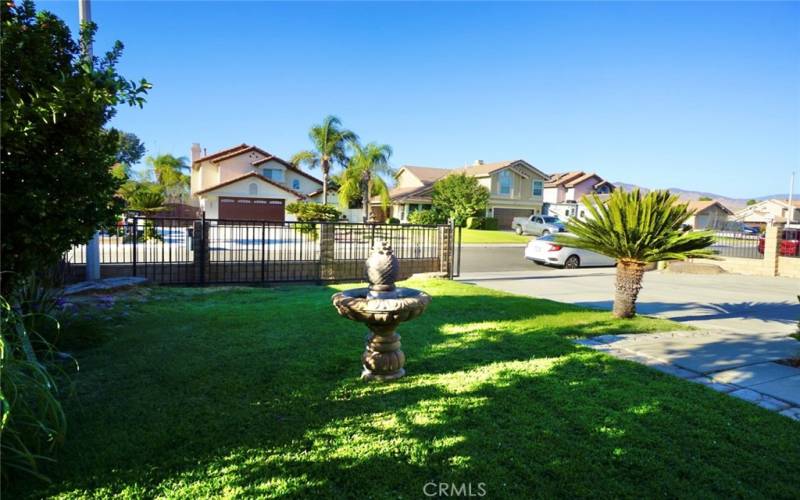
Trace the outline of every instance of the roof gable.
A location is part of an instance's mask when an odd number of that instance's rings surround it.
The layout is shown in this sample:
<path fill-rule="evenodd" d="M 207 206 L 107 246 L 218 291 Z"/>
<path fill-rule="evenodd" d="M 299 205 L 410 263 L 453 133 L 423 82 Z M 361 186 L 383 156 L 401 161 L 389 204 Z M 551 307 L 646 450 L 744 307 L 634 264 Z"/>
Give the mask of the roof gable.
<path fill-rule="evenodd" d="M 241 181 L 251 177 L 255 180 L 259 180 L 292 194 L 296 196 L 300 199 L 305 199 L 306 195 L 279 183 L 273 181 L 255 172 L 252 172 L 230 179 L 226 181 L 202 190 L 195 192 L 194 195 L 201 195 L 215 190 Z"/>
<path fill-rule="evenodd" d="M 193 165 L 206 161 L 210 161 L 220 157 L 228 155 L 239 150 L 245 149 L 249 147 L 245 142 L 240 145 L 218 151 L 209 155 L 204 156 L 193 161 Z"/>

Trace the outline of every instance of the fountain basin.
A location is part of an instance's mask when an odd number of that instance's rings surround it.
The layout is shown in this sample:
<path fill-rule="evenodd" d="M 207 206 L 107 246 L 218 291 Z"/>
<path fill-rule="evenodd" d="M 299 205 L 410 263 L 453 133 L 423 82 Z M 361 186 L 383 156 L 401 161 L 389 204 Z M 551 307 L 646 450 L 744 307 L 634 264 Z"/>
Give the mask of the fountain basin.
<path fill-rule="evenodd" d="M 398 288 L 388 291 L 376 291 L 370 288 L 358 288 L 335 294 L 332 298 L 333 305 L 341 316 L 366 325 L 370 332 L 367 336 L 365 350 L 362 356 L 362 379 L 385 381 L 398 379 L 404 375 L 405 356 L 401 349 L 400 336 L 396 332 L 397 326 L 402 322 L 411 320 L 421 315 L 431 301 L 430 295 L 418 290 L 407 288 Z"/>

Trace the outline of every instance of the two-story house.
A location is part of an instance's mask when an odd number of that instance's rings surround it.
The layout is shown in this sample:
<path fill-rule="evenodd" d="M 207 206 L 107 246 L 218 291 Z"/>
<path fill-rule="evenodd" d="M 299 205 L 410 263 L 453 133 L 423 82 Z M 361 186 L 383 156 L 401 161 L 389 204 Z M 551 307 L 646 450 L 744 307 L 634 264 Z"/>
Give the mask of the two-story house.
<path fill-rule="evenodd" d="M 192 147 L 191 194 L 198 198 L 200 207 L 209 219 L 256 220 L 271 220 L 275 221 L 294 220 L 293 215 L 285 213 L 285 205 L 295 201 L 320 201 L 322 181 L 302 171 L 294 165 L 255 146 L 243 144 L 211 154 L 204 154 L 196 142 Z M 335 197 L 329 193 L 329 203 L 336 203 Z"/>
<path fill-rule="evenodd" d="M 611 193 L 615 187 L 597 174 L 579 171 L 551 174 L 544 186 L 544 212 L 549 215 L 557 216 L 564 221 L 571 217 L 586 218 L 586 212 L 580 203 L 582 198 L 588 194 L 594 194 L 603 195 Z"/>
<path fill-rule="evenodd" d="M 391 207 L 388 215 L 406 221 L 410 213 L 417 210 L 430 208 L 433 185 L 436 181 L 452 173 L 463 173 L 477 178 L 480 184 L 487 188 L 491 194 L 485 216 L 497 218 L 499 227 L 509 228 L 514 217 L 541 213 L 543 200 L 544 184 L 548 176 L 524 160 L 515 160 L 490 163 L 479 161 L 468 167 L 447 169 L 430 167 L 402 166 L 395 175 L 396 185 L 390 192 Z M 373 210 L 381 204 L 378 198 L 372 198 Z"/>
<path fill-rule="evenodd" d="M 747 225 L 761 227 L 762 229 L 773 224 L 796 224 L 800 223 L 800 201 L 794 200 L 791 203 L 787 200 L 767 199 L 748 206 L 736 212 L 732 217 L 734 220 L 742 222 Z"/>

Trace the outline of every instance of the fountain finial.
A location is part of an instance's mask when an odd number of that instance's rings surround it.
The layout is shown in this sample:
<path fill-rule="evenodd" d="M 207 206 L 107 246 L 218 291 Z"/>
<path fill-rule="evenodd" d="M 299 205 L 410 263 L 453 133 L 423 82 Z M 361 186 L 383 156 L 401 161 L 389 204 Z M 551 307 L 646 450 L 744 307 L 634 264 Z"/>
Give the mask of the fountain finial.
<path fill-rule="evenodd" d="M 373 295 L 379 295 L 396 291 L 395 283 L 399 274 L 399 263 L 393 252 L 392 248 L 387 241 L 376 241 L 373 247 L 372 253 L 366 262 L 366 272 L 370 286 L 369 288 Z"/>

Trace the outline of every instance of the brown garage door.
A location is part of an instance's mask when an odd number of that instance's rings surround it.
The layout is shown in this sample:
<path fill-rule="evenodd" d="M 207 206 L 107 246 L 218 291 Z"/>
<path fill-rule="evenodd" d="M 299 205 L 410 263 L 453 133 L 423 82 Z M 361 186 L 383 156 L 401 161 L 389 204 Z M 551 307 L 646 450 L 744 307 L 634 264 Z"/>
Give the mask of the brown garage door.
<path fill-rule="evenodd" d="M 498 219 L 498 229 L 505 230 L 511 229 L 512 221 L 514 217 L 529 217 L 532 213 L 532 209 L 520 209 L 500 208 L 495 208 L 493 212 L 494 217 Z"/>
<path fill-rule="evenodd" d="M 283 222 L 285 217 L 284 200 L 280 199 L 256 198 L 234 197 L 219 197 L 219 219 L 246 220 L 259 220 L 278 221 Z"/>

